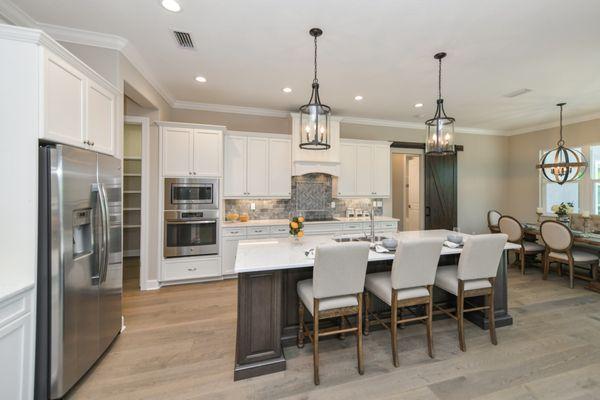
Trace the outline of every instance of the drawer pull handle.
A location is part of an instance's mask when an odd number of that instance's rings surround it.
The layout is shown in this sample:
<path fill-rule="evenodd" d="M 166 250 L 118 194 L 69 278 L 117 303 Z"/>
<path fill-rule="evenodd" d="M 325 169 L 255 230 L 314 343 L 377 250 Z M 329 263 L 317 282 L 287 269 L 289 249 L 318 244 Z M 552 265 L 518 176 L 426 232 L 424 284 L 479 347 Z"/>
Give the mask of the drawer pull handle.
<path fill-rule="evenodd" d="M 197 267 L 190 267 L 192 268 L 187 268 L 188 271 L 192 272 L 197 270 Z"/>

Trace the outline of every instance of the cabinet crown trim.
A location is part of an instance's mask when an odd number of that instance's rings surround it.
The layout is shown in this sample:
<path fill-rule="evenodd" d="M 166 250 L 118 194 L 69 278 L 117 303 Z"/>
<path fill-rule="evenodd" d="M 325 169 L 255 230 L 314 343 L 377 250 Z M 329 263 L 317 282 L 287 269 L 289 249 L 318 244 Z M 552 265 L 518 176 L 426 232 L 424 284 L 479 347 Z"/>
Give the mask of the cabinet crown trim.
<path fill-rule="evenodd" d="M 226 131 L 226 126 L 216 125 L 204 124 L 190 123 L 170 121 L 154 121 L 155 124 L 160 127 L 174 127 L 194 129 L 202 129 L 220 131 L 222 132 Z"/>

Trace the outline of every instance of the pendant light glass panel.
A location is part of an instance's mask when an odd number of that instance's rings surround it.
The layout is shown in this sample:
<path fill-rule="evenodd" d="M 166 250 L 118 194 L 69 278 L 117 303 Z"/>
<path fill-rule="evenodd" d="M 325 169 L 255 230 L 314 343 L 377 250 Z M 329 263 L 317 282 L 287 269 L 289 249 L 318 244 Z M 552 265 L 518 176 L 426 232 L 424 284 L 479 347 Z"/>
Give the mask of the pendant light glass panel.
<path fill-rule="evenodd" d="M 434 117 L 426 121 L 427 131 L 427 135 L 425 145 L 426 154 L 437 155 L 451 154 L 455 152 L 454 139 L 455 139 L 454 126 L 455 119 L 446 115 L 443 100 L 441 94 L 441 64 L 442 60 L 447 54 L 442 52 L 435 55 L 434 59 L 438 60 L 438 98 Z"/>

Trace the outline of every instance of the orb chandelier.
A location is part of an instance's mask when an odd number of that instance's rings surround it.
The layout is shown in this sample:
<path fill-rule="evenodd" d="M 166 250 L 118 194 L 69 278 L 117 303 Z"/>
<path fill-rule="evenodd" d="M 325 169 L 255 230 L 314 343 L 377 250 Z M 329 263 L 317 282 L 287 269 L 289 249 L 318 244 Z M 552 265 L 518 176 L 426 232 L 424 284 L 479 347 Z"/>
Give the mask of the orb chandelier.
<path fill-rule="evenodd" d="M 425 122 L 427 127 L 426 148 L 426 154 L 437 155 L 452 154 L 455 152 L 454 141 L 454 125 L 455 119 L 446 115 L 441 94 L 441 68 L 442 60 L 447 54 L 443 52 L 435 54 L 434 59 L 438 60 L 439 64 L 438 75 L 438 97 L 435 116 Z"/>
<path fill-rule="evenodd" d="M 541 170 L 544 177 L 549 181 L 561 185 L 568 182 L 572 182 L 582 178 L 587 168 L 588 163 L 583 154 L 578 150 L 566 147 L 563 137 L 563 107 L 567 103 L 560 103 L 556 105 L 560 108 L 560 138 L 557 143 L 557 147 L 545 153 L 541 158 L 540 162 L 536 167 Z"/>
<path fill-rule="evenodd" d="M 312 84 L 312 90 L 310 99 L 308 103 L 300 107 L 300 148 L 310 150 L 326 150 L 330 148 L 329 139 L 330 134 L 329 119 L 331 112 L 331 108 L 321 103 L 319 92 L 319 84 L 317 74 L 317 38 L 321 36 L 323 32 L 320 28 L 313 28 L 308 32 L 314 39 L 314 78 Z"/>

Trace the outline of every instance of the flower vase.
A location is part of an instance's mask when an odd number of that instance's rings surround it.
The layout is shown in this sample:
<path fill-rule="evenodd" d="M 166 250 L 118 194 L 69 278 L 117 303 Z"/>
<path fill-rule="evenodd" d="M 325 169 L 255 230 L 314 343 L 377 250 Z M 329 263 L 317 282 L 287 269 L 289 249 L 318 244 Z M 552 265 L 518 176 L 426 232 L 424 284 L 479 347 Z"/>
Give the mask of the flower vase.
<path fill-rule="evenodd" d="M 557 216 L 557 221 L 569 227 L 570 223 L 570 219 L 568 215 L 559 215 L 561 216 Z"/>

